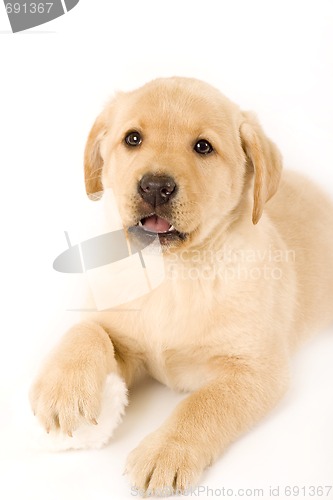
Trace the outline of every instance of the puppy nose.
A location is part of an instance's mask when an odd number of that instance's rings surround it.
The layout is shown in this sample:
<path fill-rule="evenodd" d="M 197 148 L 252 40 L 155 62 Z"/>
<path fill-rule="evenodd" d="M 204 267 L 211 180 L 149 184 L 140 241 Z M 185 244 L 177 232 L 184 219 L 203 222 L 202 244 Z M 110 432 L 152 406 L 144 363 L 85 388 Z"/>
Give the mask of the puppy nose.
<path fill-rule="evenodd" d="M 138 187 L 139 193 L 144 201 L 155 207 L 167 203 L 174 194 L 175 194 L 177 186 L 173 178 L 168 176 L 147 174 L 142 177 Z"/>

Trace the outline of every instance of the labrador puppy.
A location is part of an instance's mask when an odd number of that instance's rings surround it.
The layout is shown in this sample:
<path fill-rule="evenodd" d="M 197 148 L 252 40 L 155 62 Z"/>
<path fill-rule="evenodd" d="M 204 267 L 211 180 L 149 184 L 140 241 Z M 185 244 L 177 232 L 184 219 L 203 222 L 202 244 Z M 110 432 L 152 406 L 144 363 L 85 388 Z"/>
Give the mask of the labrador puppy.
<path fill-rule="evenodd" d="M 120 374 L 129 388 L 143 371 L 175 390 L 190 392 L 160 428 L 147 436 L 129 456 L 126 469 L 133 484 L 143 491 L 163 493 L 183 491 L 196 484 L 202 472 L 240 435 L 249 429 L 275 406 L 288 387 L 290 356 L 301 340 L 333 320 L 333 205 L 321 190 L 300 175 L 290 172 L 282 174 L 282 159 L 276 145 L 267 137 L 253 114 L 243 111 L 214 88 L 200 81 L 177 77 L 155 80 L 132 92 L 117 94 L 97 118 L 88 138 L 85 153 L 86 192 L 92 197 L 108 188 L 114 191 L 125 230 L 136 234 L 135 238 L 158 236 L 163 252 L 165 278 L 159 286 L 133 302 L 130 312 L 128 306 L 93 315 L 68 331 L 45 365 L 31 392 L 32 408 L 47 430 L 57 428 L 71 435 L 83 418 L 94 424 L 98 418 L 102 389 L 108 372 Z"/>

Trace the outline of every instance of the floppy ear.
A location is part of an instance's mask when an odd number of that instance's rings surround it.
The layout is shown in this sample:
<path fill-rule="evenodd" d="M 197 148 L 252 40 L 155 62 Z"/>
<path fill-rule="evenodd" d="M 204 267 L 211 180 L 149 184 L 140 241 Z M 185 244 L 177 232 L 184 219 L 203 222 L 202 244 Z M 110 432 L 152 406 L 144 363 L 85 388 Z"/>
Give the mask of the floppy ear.
<path fill-rule="evenodd" d="M 101 181 L 101 177 L 103 165 L 103 160 L 100 153 L 100 143 L 106 132 L 106 128 L 104 112 L 97 117 L 97 118 L 89 134 L 85 148 L 84 157 L 84 163 L 85 185 L 87 194 L 90 199 L 95 200 L 99 199 L 103 190 L 103 186 Z"/>
<path fill-rule="evenodd" d="M 254 171 L 254 199 L 252 217 L 253 224 L 257 224 L 261 217 L 266 202 L 276 193 L 280 180 L 282 168 L 282 159 L 279 151 L 276 146 L 264 133 L 255 116 L 247 112 L 243 113 L 244 120 L 241 124 L 240 129 L 240 134 L 243 148 L 246 154 L 250 168 Z"/>

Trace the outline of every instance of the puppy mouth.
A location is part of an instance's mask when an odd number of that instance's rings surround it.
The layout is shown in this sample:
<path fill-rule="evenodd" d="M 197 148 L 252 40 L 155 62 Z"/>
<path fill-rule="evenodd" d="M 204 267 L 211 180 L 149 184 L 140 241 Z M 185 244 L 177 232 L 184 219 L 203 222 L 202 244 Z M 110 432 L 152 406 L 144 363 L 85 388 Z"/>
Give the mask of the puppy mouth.
<path fill-rule="evenodd" d="M 176 229 L 173 224 L 166 219 L 161 217 L 155 213 L 152 213 L 139 220 L 137 224 L 128 229 L 132 232 L 141 232 L 149 237 L 154 237 L 158 236 L 161 243 L 165 243 L 177 240 L 184 240 L 186 237 L 186 233 L 181 232 Z"/>
<path fill-rule="evenodd" d="M 167 220 L 162 218 L 156 214 L 152 214 L 143 218 L 139 221 L 138 225 L 143 228 L 143 230 L 153 233 L 160 234 L 164 234 L 171 233 L 176 231 L 173 225 Z"/>

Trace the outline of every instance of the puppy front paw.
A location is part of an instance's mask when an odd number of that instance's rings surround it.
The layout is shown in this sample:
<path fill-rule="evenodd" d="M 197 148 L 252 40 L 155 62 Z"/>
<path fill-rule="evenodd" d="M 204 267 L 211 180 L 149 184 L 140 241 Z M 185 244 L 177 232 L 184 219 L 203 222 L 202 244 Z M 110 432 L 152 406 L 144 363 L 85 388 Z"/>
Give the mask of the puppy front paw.
<path fill-rule="evenodd" d="M 111 373 L 107 376 L 103 391 L 101 403 L 101 411 L 98 417 L 98 425 L 92 425 L 85 421 L 81 422 L 78 428 L 72 434 L 72 436 L 56 431 L 50 431 L 47 435 L 42 429 L 33 419 L 29 420 L 31 423 L 28 432 L 29 448 L 45 451 L 61 451 L 73 449 L 97 449 L 102 447 L 107 444 L 112 436 L 114 431 L 120 423 L 125 412 L 125 408 L 128 403 L 127 392 L 127 388 L 123 379 L 117 373 Z"/>
<path fill-rule="evenodd" d="M 30 400 L 33 411 L 47 432 L 58 429 L 72 437 L 73 431 L 79 427 L 80 423 L 85 422 L 92 424 L 97 424 L 97 418 L 100 412 L 102 391 L 106 374 L 85 367 L 81 367 L 75 365 L 65 366 L 54 364 L 46 366 L 30 391 Z"/>
<path fill-rule="evenodd" d="M 144 496 L 148 495 L 167 496 L 177 493 L 177 494 L 184 493 L 192 487 L 196 485 L 204 469 L 205 465 L 203 459 L 195 445 L 182 442 L 175 437 L 169 436 L 159 430 L 147 436 L 137 448 L 132 451 L 128 458 L 126 466 L 126 470 L 132 483 L 139 493 Z"/>

